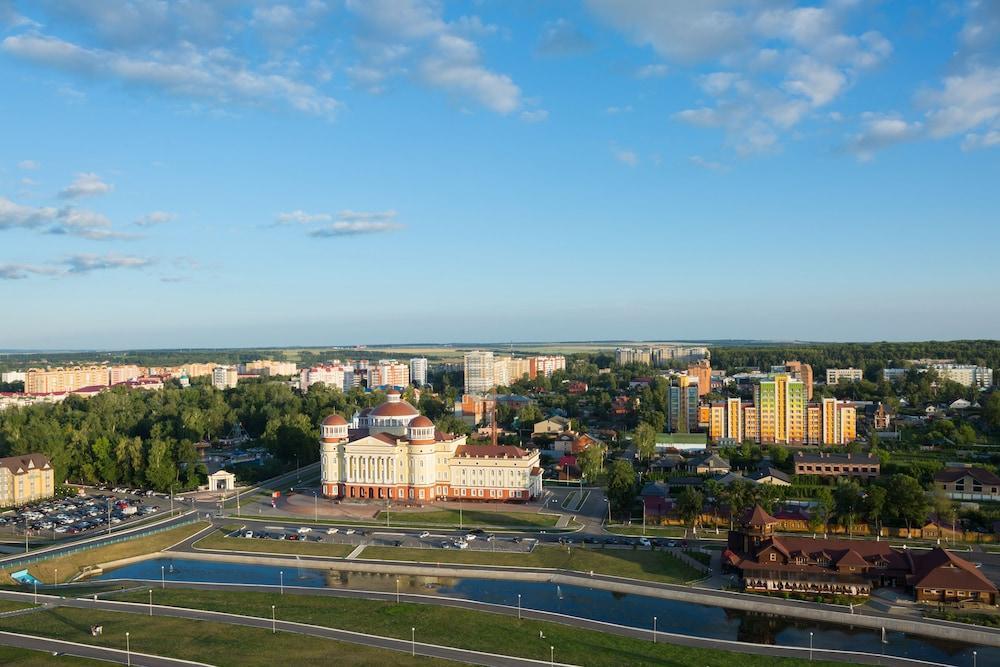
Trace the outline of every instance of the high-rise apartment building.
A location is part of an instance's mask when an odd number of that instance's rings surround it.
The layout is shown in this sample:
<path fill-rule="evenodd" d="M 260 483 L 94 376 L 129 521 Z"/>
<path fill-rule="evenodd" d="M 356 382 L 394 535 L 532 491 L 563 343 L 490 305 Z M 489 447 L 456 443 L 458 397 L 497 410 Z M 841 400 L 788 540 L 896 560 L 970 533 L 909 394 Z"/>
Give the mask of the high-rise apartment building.
<path fill-rule="evenodd" d="M 702 359 L 694 363 L 689 363 L 687 371 L 688 376 L 697 377 L 698 387 L 698 393 L 699 397 L 703 397 L 711 391 L 711 381 L 712 371 L 710 361 L 706 359 Z"/>
<path fill-rule="evenodd" d="M 935 370 L 941 378 L 967 386 L 982 389 L 993 387 L 993 369 L 983 366 L 956 364 L 933 364 L 928 367 Z"/>
<path fill-rule="evenodd" d="M 672 384 L 668 389 L 668 410 L 667 421 L 670 431 L 678 433 L 689 433 L 692 429 L 697 428 L 699 421 L 698 387 L 697 382 L 693 382 L 691 376 L 681 375 L 676 377 L 676 384 Z"/>
<path fill-rule="evenodd" d="M 822 402 L 822 444 L 844 445 L 854 441 L 856 437 L 856 407 L 834 398 L 824 398 Z"/>
<path fill-rule="evenodd" d="M 673 362 L 685 363 L 709 357 L 708 347 L 702 346 L 659 345 L 653 346 L 619 348 L 615 349 L 615 361 L 616 365 L 643 364 L 661 367 L 666 366 Z"/>
<path fill-rule="evenodd" d="M 298 374 L 298 370 L 294 362 L 290 362 L 273 360 L 254 360 L 256 361 L 247 362 L 240 365 L 240 372 L 245 374 L 269 376 L 293 376 Z"/>
<path fill-rule="evenodd" d="M 464 356 L 464 394 L 487 394 L 494 387 L 494 375 L 495 363 L 493 351 L 467 351 Z"/>
<path fill-rule="evenodd" d="M 813 372 L 811 365 L 795 360 L 784 362 L 783 367 L 779 367 L 776 372 L 786 372 L 794 379 L 802 381 L 806 389 L 807 400 L 812 400 L 813 396 L 813 387 L 814 383 Z M 773 367 L 771 371 L 776 371 Z"/>
<path fill-rule="evenodd" d="M 863 378 L 863 369 L 853 368 L 830 368 L 826 370 L 826 385 L 836 385 L 842 380 L 848 382 L 860 382 Z"/>
<path fill-rule="evenodd" d="M 535 367 L 530 358 L 511 358 L 508 362 L 508 373 L 511 383 L 528 376 L 531 380 L 536 376 Z"/>
<path fill-rule="evenodd" d="M 231 366 L 217 366 L 212 373 L 212 383 L 215 388 L 219 390 L 236 387 L 238 379 L 238 372 L 236 368 Z"/>
<path fill-rule="evenodd" d="M 804 382 L 793 380 L 788 374 L 777 374 L 772 379 L 761 381 L 755 388 L 755 401 L 759 414 L 759 422 L 760 442 L 766 444 L 786 444 L 790 442 L 799 443 L 804 442 L 806 427 L 806 394 Z"/>
<path fill-rule="evenodd" d="M 109 380 L 108 384 L 113 385 L 135 380 L 145 375 L 146 369 L 142 368 L 137 365 L 124 365 L 122 366 L 114 366 L 108 367 Z"/>
<path fill-rule="evenodd" d="M 409 362 L 410 366 L 410 376 L 411 382 L 418 386 L 423 386 L 427 384 L 428 370 L 428 359 L 421 357 L 416 358 L 411 358 Z"/>
<path fill-rule="evenodd" d="M 534 357 L 529 360 L 529 377 L 533 378 L 540 374 L 549 377 L 557 370 L 565 370 L 566 366 L 566 361 L 564 356 L 560 355 L 551 355 L 547 356 L 540 356 Z"/>
<path fill-rule="evenodd" d="M 109 370 L 107 366 L 101 365 L 66 367 L 40 369 L 33 368 L 26 371 L 24 393 L 58 393 L 72 391 L 85 387 L 109 385 Z"/>
<path fill-rule="evenodd" d="M 499 357 L 494 357 L 493 380 L 493 385 L 499 387 L 504 387 L 509 386 L 511 382 L 510 371 L 510 364 L 511 358 Z"/>
<path fill-rule="evenodd" d="M 338 362 L 302 369 L 299 374 L 299 390 L 306 393 L 312 385 L 321 383 L 329 387 L 338 389 L 345 392 L 349 391 L 354 384 L 354 367 L 344 365 Z"/>
<path fill-rule="evenodd" d="M 410 384 L 410 369 L 408 364 L 398 362 L 397 360 L 392 359 L 388 360 L 379 360 L 377 364 L 368 366 L 368 388 L 387 386 L 385 387 L 405 387 Z"/>

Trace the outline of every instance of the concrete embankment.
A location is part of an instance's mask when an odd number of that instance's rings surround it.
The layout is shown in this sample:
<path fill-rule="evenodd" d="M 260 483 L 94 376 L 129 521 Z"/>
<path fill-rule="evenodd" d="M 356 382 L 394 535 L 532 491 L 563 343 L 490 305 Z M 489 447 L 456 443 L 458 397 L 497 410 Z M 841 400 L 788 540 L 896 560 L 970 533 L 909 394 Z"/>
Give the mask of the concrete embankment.
<path fill-rule="evenodd" d="M 408 575 L 541 582 L 582 587 L 758 613 L 792 617 L 802 620 L 900 632 L 978 645 L 1000 647 L 1000 631 L 990 628 L 865 613 L 851 613 L 839 610 L 833 606 L 787 600 L 776 600 L 753 595 L 660 584 L 645 584 L 630 580 L 565 571 L 524 568 L 495 568 L 483 566 L 422 564 L 418 563 L 299 559 L 291 557 L 265 557 L 242 554 L 169 552 L 169 558 L 183 559 L 330 570 L 377 574 Z"/>

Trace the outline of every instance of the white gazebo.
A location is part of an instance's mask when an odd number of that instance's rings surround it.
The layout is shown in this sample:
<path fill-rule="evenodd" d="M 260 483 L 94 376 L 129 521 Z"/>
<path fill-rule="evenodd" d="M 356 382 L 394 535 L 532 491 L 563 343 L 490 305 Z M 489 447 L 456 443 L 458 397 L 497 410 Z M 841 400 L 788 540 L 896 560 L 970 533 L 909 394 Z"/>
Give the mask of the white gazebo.
<path fill-rule="evenodd" d="M 209 490 L 213 492 L 223 492 L 234 491 L 236 487 L 236 479 L 235 474 L 221 469 L 209 475 L 208 476 L 208 482 Z"/>

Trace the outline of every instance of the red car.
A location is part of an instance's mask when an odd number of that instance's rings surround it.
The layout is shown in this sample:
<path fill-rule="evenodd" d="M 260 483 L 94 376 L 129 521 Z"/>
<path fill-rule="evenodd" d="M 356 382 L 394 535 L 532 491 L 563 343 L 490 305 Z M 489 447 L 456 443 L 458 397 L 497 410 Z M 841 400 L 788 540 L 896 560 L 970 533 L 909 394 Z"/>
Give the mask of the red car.
<path fill-rule="evenodd" d="M 285 536 L 285 540 L 290 540 L 295 541 L 300 540 L 299 535 L 295 534 L 289 534 Z"/>

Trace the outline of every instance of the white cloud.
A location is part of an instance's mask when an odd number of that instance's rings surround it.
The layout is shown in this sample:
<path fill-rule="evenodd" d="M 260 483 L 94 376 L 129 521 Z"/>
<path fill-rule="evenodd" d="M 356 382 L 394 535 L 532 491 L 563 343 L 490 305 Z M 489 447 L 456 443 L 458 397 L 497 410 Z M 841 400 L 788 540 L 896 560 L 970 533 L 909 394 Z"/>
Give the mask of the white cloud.
<path fill-rule="evenodd" d="M 35 228 L 54 222 L 58 215 L 58 209 L 50 207 L 37 208 L 18 204 L 0 195 L 0 230 L 16 228 Z"/>
<path fill-rule="evenodd" d="M 634 71 L 634 76 L 639 79 L 660 78 L 667 76 L 669 72 L 668 66 L 664 64 L 648 64 L 639 67 Z"/>
<path fill-rule="evenodd" d="M 589 52 L 594 48 L 594 44 L 588 36 L 579 30 L 574 23 L 564 18 L 560 18 L 545 24 L 537 48 L 538 52 L 545 55 L 576 55 Z"/>
<path fill-rule="evenodd" d="M 0 280 L 17 280 L 26 278 L 30 275 L 53 275 L 59 273 L 59 269 L 52 266 L 38 265 L 15 263 L 0 263 Z"/>
<path fill-rule="evenodd" d="M 617 115 L 621 114 L 630 113 L 633 111 L 633 107 L 630 105 L 624 105 L 622 106 L 610 106 L 606 108 L 605 112 L 609 115 Z"/>
<path fill-rule="evenodd" d="M 79 173 L 69 186 L 60 191 L 59 196 L 63 198 L 74 198 L 107 194 L 113 190 L 113 186 L 105 182 L 95 173 Z"/>
<path fill-rule="evenodd" d="M 312 214 L 298 209 L 293 211 L 280 213 L 276 216 L 275 223 L 279 225 L 298 224 L 308 224 L 322 222 L 328 222 L 332 220 L 332 215 L 324 213 Z"/>
<path fill-rule="evenodd" d="M 848 147 L 861 161 L 870 161 L 876 152 L 890 146 L 909 141 L 920 136 L 923 131 L 923 125 L 918 122 L 908 122 L 896 116 L 876 113 L 864 113 L 862 117 L 862 126 L 861 131 L 853 136 L 848 143 Z"/>
<path fill-rule="evenodd" d="M 165 211 L 154 211 L 138 218 L 132 223 L 141 227 L 151 227 L 154 225 L 161 225 L 172 220 L 177 217 L 177 216 L 172 213 L 168 213 Z"/>
<path fill-rule="evenodd" d="M 967 132 L 986 125 L 1000 130 L 1000 66 L 975 65 L 966 72 L 945 77 L 940 89 L 925 92 L 918 96 L 918 100 L 929 109 L 926 116 L 931 137 L 939 138 Z"/>
<path fill-rule="evenodd" d="M 690 163 L 708 170 L 715 171 L 726 171 L 726 166 L 719 162 L 709 160 L 699 155 L 691 155 L 688 159 Z"/>
<path fill-rule="evenodd" d="M 364 61 L 350 66 L 348 72 L 354 80 L 373 92 L 381 92 L 390 77 L 413 72 L 421 82 L 459 97 L 472 99 L 482 106 L 497 113 L 510 114 L 522 106 L 521 91 L 509 76 L 492 71 L 483 65 L 480 50 L 469 36 L 484 33 L 481 21 L 464 17 L 454 22 L 446 22 L 442 16 L 443 8 L 439 3 L 420 0 L 347 0 L 345 8 L 361 22 L 363 35 L 357 42 Z M 411 61 L 416 67 L 406 66 L 406 61 Z"/>
<path fill-rule="evenodd" d="M 153 261 L 147 258 L 133 256 L 110 254 L 103 255 L 89 254 L 77 254 L 66 258 L 64 262 L 69 273 L 78 274 L 121 268 L 141 268 L 151 265 Z"/>
<path fill-rule="evenodd" d="M 538 110 L 527 110 L 521 112 L 520 117 L 524 122 L 535 123 L 545 121 L 548 117 L 550 113 L 546 110 L 540 109 Z"/>
<path fill-rule="evenodd" d="M 21 160 L 17 165 L 18 168 L 24 170 L 37 170 L 41 167 L 40 163 L 34 160 Z"/>
<path fill-rule="evenodd" d="M 613 148 L 612 151 L 616 160 L 630 167 L 634 167 L 638 165 L 639 161 L 639 157 L 637 153 L 631 150 L 627 149 Z"/>
<path fill-rule="evenodd" d="M 675 113 L 674 119 L 706 127 L 720 127 L 727 133 L 727 143 L 741 153 L 774 150 L 781 133 L 791 131 L 815 110 L 838 100 L 864 70 L 881 62 L 891 54 L 892 46 L 878 31 L 850 34 L 844 30 L 853 2 L 832 1 L 822 6 L 795 7 L 785 3 L 726 0 L 700 0 L 696 2 L 665 2 L 661 0 L 635 0 L 624 3 L 613 0 L 587 0 L 587 4 L 597 17 L 621 32 L 638 45 L 650 47 L 669 62 L 712 64 L 721 69 L 698 78 L 699 86 L 712 99 Z"/>
<path fill-rule="evenodd" d="M 286 104 L 298 111 L 315 115 L 332 116 L 340 105 L 338 101 L 321 93 L 312 86 L 282 75 L 255 71 L 222 47 L 202 52 L 186 41 L 171 51 L 152 51 L 142 57 L 105 49 L 87 48 L 55 37 L 39 34 L 8 36 L 0 45 L 7 54 L 39 64 L 81 75 L 118 81 L 128 85 L 139 85 L 159 89 L 174 95 L 207 99 L 221 103 L 227 102 Z"/>

